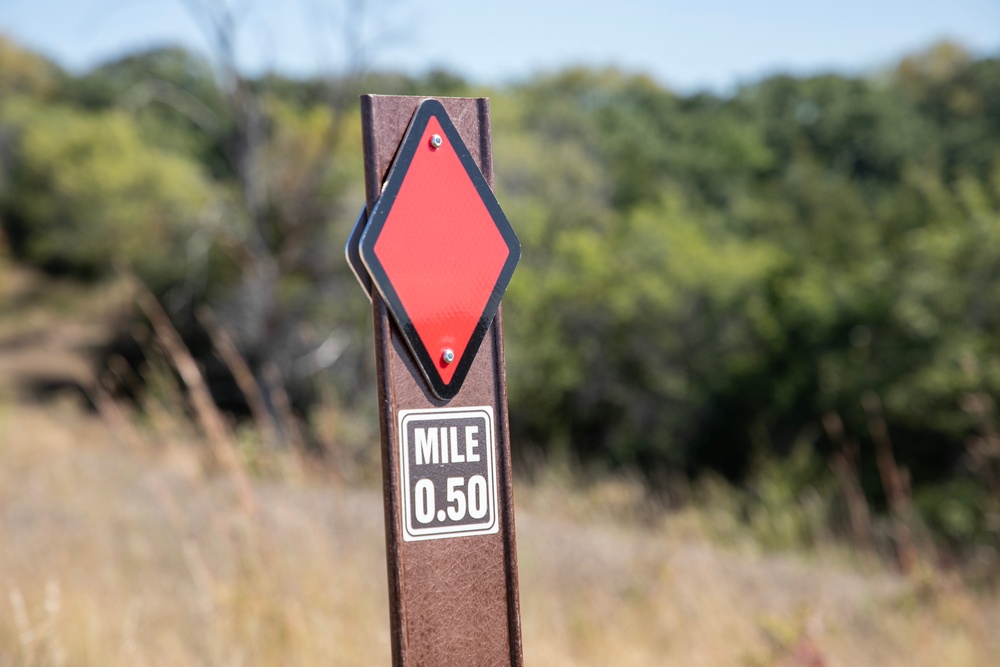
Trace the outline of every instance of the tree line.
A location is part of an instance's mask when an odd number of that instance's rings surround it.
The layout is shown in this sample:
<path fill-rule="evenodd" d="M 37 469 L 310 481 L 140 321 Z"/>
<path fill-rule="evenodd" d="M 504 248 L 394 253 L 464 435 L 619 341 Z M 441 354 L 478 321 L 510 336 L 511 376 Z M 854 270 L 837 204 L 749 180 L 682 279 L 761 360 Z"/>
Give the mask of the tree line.
<path fill-rule="evenodd" d="M 312 408 L 320 398 L 374 425 L 374 379 L 368 305 L 342 258 L 343 243 L 363 201 L 358 92 L 491 97 L 497 194 L 523 245 L 522 260 L 504 301 L 514 449 L 537 450 L 644 471 L 654 486 L 662 474 L 718 472 L 738 484 L 764 462 L 807 451 L 819 464 L 811 475 L 830 475 L 826 462 L 849 451 L 861 488 L 876 507 L 885 504 L 872 423 L 883 423 L 917 509 L 931 527 L 950 539 L 1000 542 L 1000 449 L 995 410 L 1000 384 L 1000 58 L 972 56 L 956 44 L 941 43 L 870 75 L 770 76 L 727 93 L 676 93 L 648 77 L 618 70 L 570 69 L 487 90 L 442 71 L 415 78 L 391 74 L 305 80 L 272 75 L 250 78 L 178 48 L 136 53 L 76 75 L 8 40 L 0 42 L 0 212 L 4 241 L 15 258 L 50 271 L 92 281 L 110 275 L 116 262 L 133 267 L 161 301 L 206 367 L 219 405 L 239 412 L 243 403 L 194 313 L 207 304 L 230 331 L 272 406 L 271 388 L 285 390 L 308 435 Z"/>

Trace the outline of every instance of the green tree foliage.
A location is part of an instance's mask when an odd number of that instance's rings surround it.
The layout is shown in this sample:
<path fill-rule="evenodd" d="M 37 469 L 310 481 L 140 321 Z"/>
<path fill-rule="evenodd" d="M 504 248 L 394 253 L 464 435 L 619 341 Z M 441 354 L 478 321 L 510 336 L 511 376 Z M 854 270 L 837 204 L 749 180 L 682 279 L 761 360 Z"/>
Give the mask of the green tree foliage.
<path fill-rule="evenodd" d="M 226 142 L 234 133 L 233 120 L 216 80 L 216 74 L 208 61 L 181 49 L 168 47 L 153 49 L 114 60 L 68 81 L 60 90 L 60 99 L 66 104 L 94 111 L 120 110 L 134 119 L 145 142 L 182 154 L 202 163 L 216 176 L 231 175 L 231 167 L 226 160 Z"/>
<path fill-rule="evenodd" d="M 613 70 L 568 70 L 509 86 L 491 95 L 498 195 L 523 244 L 523 259 L 505 300 L 512 426 L 518 446 L 562 449 L 616 465 L 699 473 L 709 468 L 741 480 L 754 465 L 786 456 L 802 474 L 825 467 L 796 464 L 839 446 L 823 436 L 822 417 L 835 412 L 862 446 L 861 479 L 872 499 L 881 499 L 861 397 L 880 396 L 899 460 L 912 474 L 919 506 L 940 530 L 956 535 L 998 535 L 981 454 L 969 449 L 972 438 L 987 439 L 994 414 L 966 409 L 1000 399 L 1000 59 L 974 57 L 945 42 L 872 76 L 772 76 L 728 94 L 676 94 L 648 78 Z M 210 63 L 177 49 L 161 49 L 126 57 L 74 78 L 7 42 L 0 42 L 0 88 L 5 94 L 0 127 L 0 216 L 22 257 L 45 266 L 95 273 L 106 269 L 108 257 L 123 256 L 157 279 L 163 293 L 188 285 L 176 318 L 207 300 L 239 334 L 237 342 L 256 370 L 275 365 L 289 387 L 324 381 L 346 406 L 374 408 L 367 305 L 339 253 L 363 199 L 356 92 L 471 95 L 482 92 L 444 71 L 418 79 L 391 74 L 300 81 L 275 75 L 254 79 L 239 74 L 223 42 Z M 209 268 L 198 289 L 190 288 L 193 257 Z M 954 489 L 958 504 L 938 502 L 943 489 Z"/>
<path fill-rule="evenodd" d="M 0 34 L 0 94 L 5 98 L 15 95 L 28 95 L 42 99 L 48 99 L 54 96 L 61 87 L 66 85 L 68 79 L 58 66 L 44 58 L 22 48 L 8 37 Z"/>
<path fill-rule="evenodd" d="M 674 95 L 646 79 L 615 72 L 572 71 L 523 84 L 497 105 L 497 132 L 516 136 L 497 146 L 499 186 L 526 248 L 508 299 L 513 424 L 524 439 L 597 454 L 612 461 L 698 470 L 708 466 L 739 478 L 757 456 L 788 452 L 805 436 L 821 451 L 833 446 L 820 435 L 822 414 L 841 413 L 855 437 L 868 438 L 860 397 L 870 390 L 883 397 L 899 457 L 921 486 L 962 474 L 975 421 L 959 408 L 963 396 L 978 392 L 996 397 L 997 331 L 997 159 L 1000 155 L 995 112 L 997 60 L 973 60 L 961 52 L 938 46 L 875 78 L 777 76 L 745 87 L 731 97 Z M 877 493 L 877 477 L 869 454 L 863 474 Z"/>
<path fill-rule="evenodd" d="M 57 106 L 42 108 L 28 104 L 6 106 L 2 119 L 14 137 L 10 185 L 3 204 L 9 235 L 17 253 L 46 268 L 97 276 L 108 269 L 110 260 L 122 260 L 141 268 L 146 278 L 161 287 L 183 279 L 187 268 L 185 253 L 189 239 L 211 227 L 217 213 L 218 196 L 198 165 L 144 143 L 131 119 L 119 112 L 90 113 Z"/>

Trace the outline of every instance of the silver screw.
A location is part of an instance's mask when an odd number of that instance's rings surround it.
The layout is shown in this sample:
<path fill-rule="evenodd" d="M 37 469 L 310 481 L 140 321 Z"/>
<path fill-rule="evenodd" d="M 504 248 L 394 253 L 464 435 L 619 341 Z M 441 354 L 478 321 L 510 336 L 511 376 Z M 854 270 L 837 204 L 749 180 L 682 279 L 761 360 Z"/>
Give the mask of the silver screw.
<path fill-rule="evenodd" d="M 442 146 L 443 142 L 442 137 L 437 134 L 433 134 L 430 140 L 430 144 L 433 149 L 436 149 Z"/>
<path fill-rule="evenodd" d="M 442 352 L 442 358 L 445 364 L 449 364 L 453 362 L 455 358 L 455 354 L 453 350 L 449 348 L 444 348 Z"/>

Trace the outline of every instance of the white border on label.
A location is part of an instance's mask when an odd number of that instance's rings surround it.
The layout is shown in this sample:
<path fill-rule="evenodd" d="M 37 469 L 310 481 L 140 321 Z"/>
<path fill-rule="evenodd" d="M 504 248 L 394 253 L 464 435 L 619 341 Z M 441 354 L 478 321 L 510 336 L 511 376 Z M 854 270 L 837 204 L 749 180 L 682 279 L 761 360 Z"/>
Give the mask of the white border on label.
<path fill-rule="evenodd" d="M 499 533 L 497 492 L 495 437 L 495 424 L 492 406 L 476 407 L 414 409 L 400 410 L 398 414 L 401 506 L 403 516 L 402 527 L 403 538 L 406 542 Z M 409 476 L 409 464 L 407 434 L 407 424 L 414 417 L 436 417 L 442 419 L 459 419 L 473 417 L 485 417 L 487 424 L 485 443 L 486 444 L 488 480 L 488 498 L 491 521 L 478 524 L 444 527 L 414 528 L 410 523 Z"/>

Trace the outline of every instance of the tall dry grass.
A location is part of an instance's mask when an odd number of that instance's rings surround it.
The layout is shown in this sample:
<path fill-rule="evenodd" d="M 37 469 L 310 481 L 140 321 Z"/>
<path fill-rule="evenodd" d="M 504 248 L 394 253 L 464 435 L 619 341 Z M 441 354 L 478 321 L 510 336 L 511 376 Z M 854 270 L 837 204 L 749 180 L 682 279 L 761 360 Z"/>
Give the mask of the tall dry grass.
<path fill-rule="evenodd" d="M 187 443 L 159 440 L 142 453 L 123 451 L 97 420 L 71 416 L 71 407 L 62 404 L 57 411 L 21 407 L 3 416 L 0 444 L 0 504 L 3 508 L 0 582 L 8 602 L 0 619 L 0 664 L 49 665 L 312 665 L 381 663 L 388 659 L 387 639 L 381 627 L 385 616 L 383 551 L 380 539 L 380 504 L 371 492 L 326 493 L 322 487 L 262 483 L 258 490 L 264 508 L 253 520 L 246 515 L 228 483 L 202 476 L 200 459 Z"/>
<path fill-rule="evenodd" d="M 389 663 L 382 510 L 377 486 L 351 486 L 333 480 L 293 454 L 261 454 L 252 431 L 238 438 L 255 473 L 252 484 L 260 509 L 249 517 L 226 475 L 213 472 L 197 430 L 172 407 L 168 389 L 141 413 L 117 405 L 114 420 L 83 408 L 81 396 L 69 390 L 40 402 L 25 396 L 18 383 L 31 372 L 83 374 L 78 348 L 88 325 L 49 310 L 9 309 L 0 304 L 0 666 L 135 666 L 376 665 Z M 552 466 L 516 486 L 522 617 L 527 665 L 912 666 L 984 666 L 1000 664 L 1000 602 L 966 590 L 958 580 L 922 566 L 905 579 L 879 563 L 850 557 L 837 548 L 782 555 L 768 554 L 744 538 L 720 544 L 705 527 L 720 508 L 705 507 L 672 514 L 650 507 L 638 484 L 623 477 L 582 483 L 572 474 Z"/>
<path fill-rule="evenodd" d="M 68 399 L 46 406 L 5 403 L 0 420 L 0 665 L 369 665 L 389 662 L 381 500 L 376 490 L 343 488 L 288 462 L 283 475 L 255 482 L 261 508 L 256 518 L 247 517 L 227 480 L 205 474 L 195 435 L 181 423 L 171 430 L 134 421 L 145 441 L 129 449 L 99 420 Z M 837 555 L 767 556 L 749 546 L 721 547 L 704 538 L 697 513 L 634 518 L 641 497 L 628 480 L 609 480 L 584 490 L 553 474 L 519 488 L 518 531 L 524 640 L 528 665 L 992 665 L 1000 651 L 997 601 L 977 598 L 951 579 L 929 573 L 922 579 L 902 579 L 880 568 L 849 566 Z"/>

